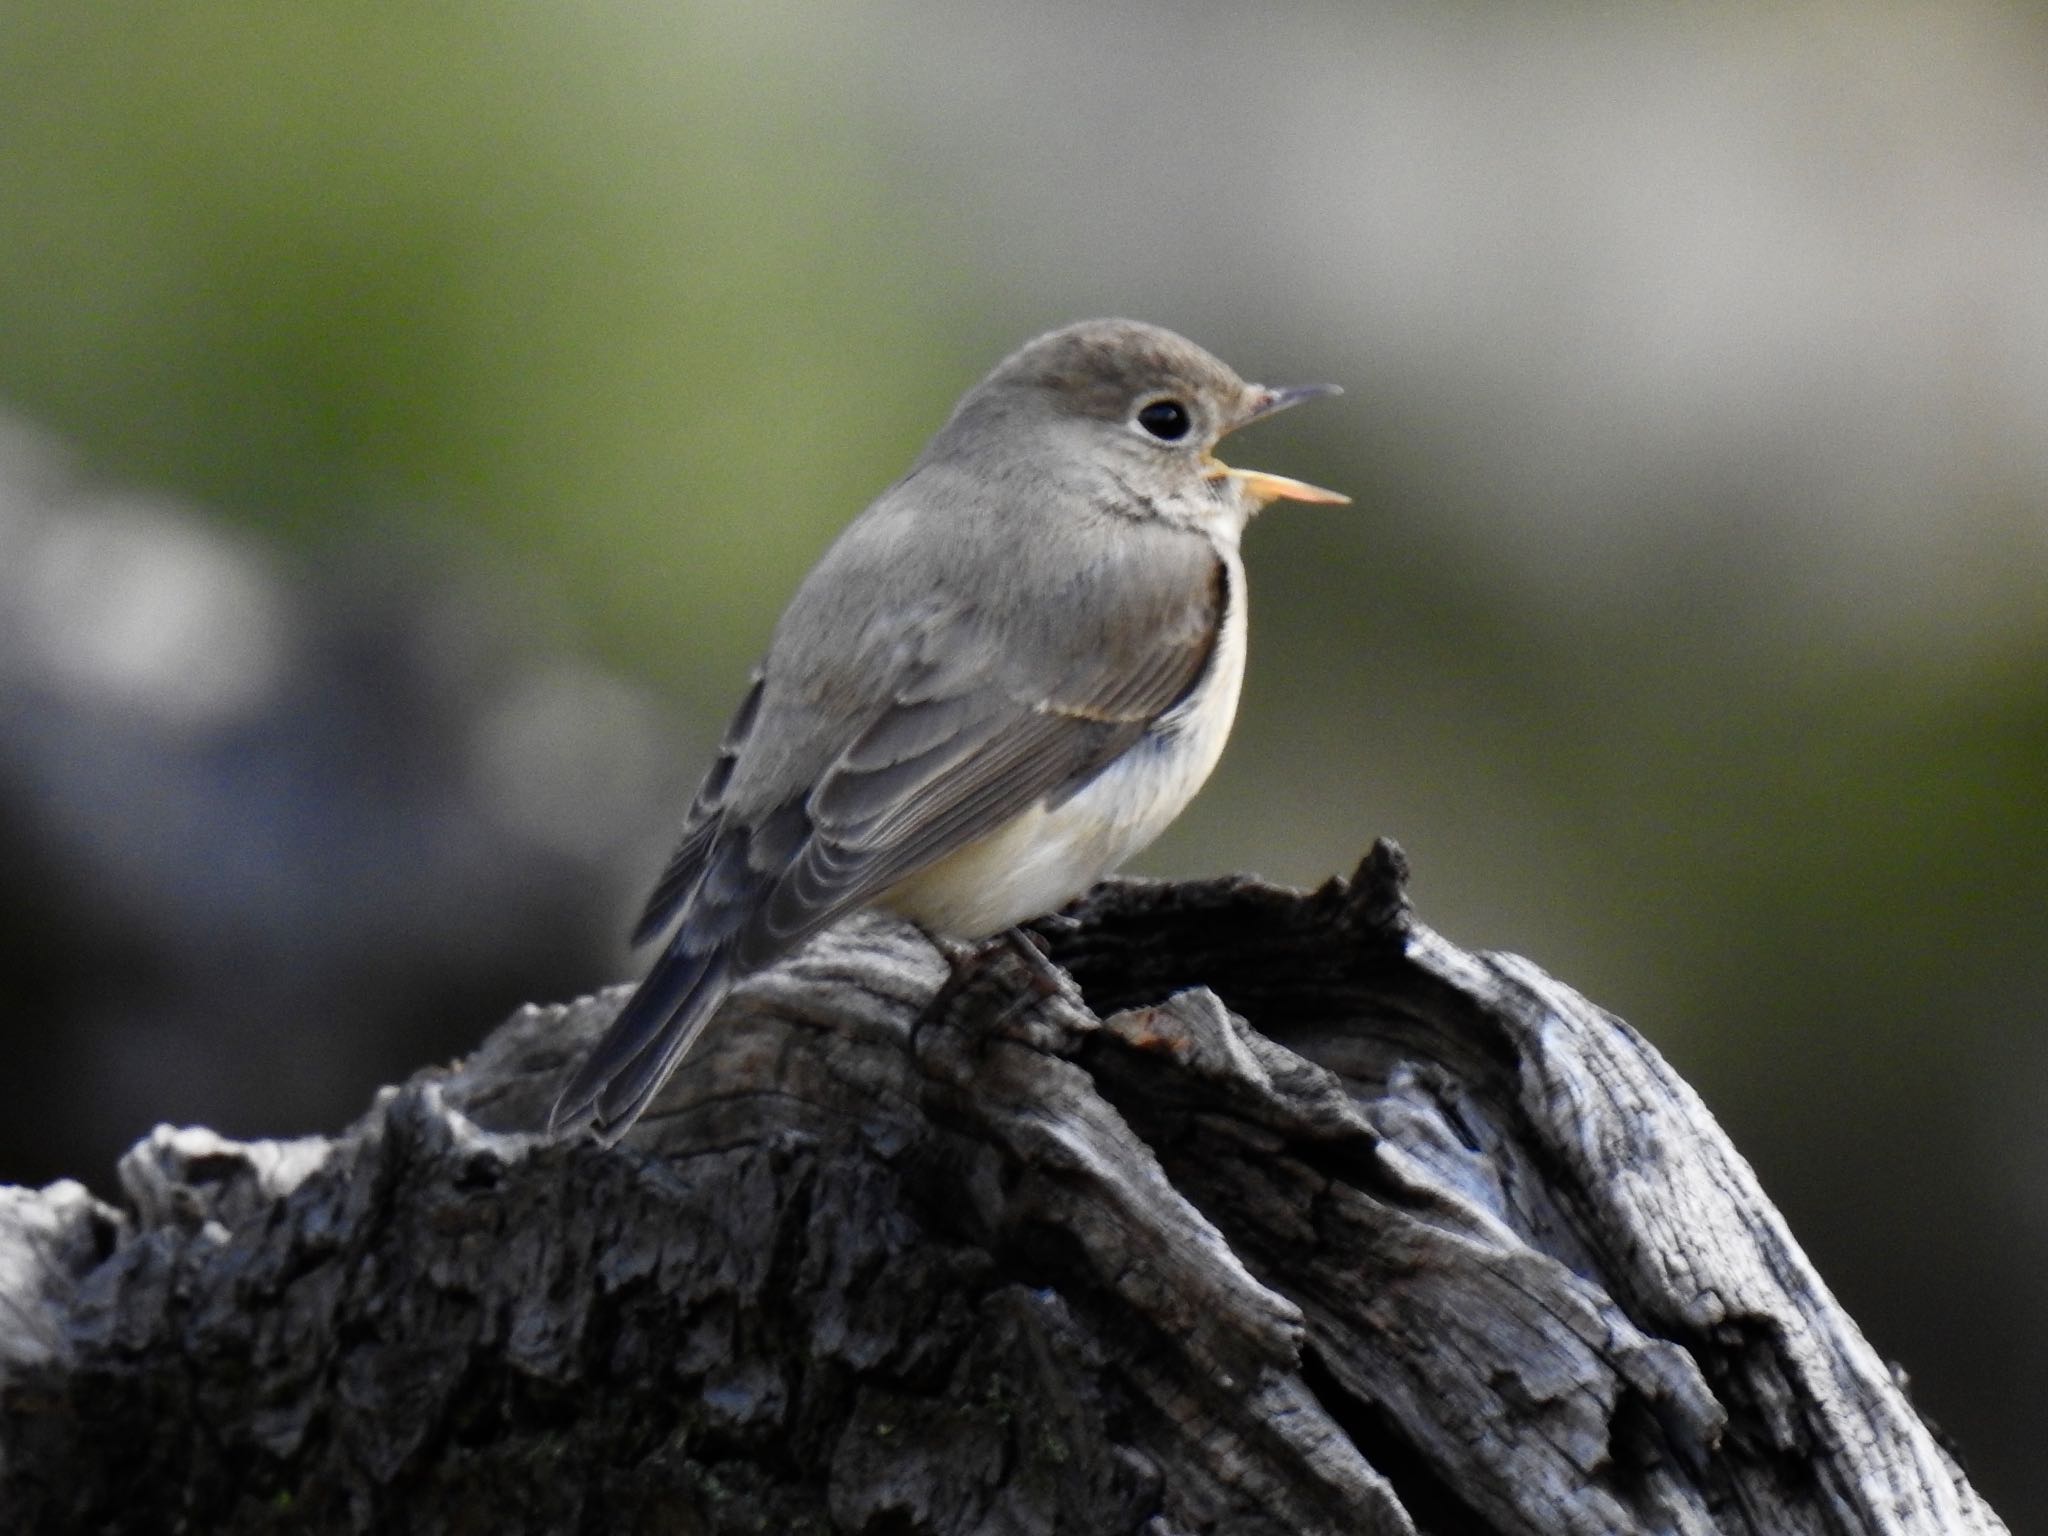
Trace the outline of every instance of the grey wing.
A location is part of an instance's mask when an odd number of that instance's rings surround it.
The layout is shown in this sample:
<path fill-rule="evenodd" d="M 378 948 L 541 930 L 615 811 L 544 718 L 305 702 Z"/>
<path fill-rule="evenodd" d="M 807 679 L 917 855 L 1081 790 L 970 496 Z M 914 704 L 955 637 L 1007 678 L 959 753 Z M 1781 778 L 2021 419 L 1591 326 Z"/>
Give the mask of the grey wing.
<path fill-rule="evenodd" d="M 676 847 L 652 890 L 632 931 L 631 942 L 636 946 L 647 942 L 673 921 L 686 903 L 701 874 L 724 809 L 726 792 L 739 756 L 758 719 L 764 687 L 764 671 L 757 669 L 744 699 L 722 738 L 716 759 L 701 784 L 686 815 Z"/>
<path fill-rule="evenodd" d="M 771 683 L 757 685 L 739 712 L 637 930 L 644 938 L 680 914 L 678 931 L 555 1107 L 554 1125 L 594 1115 L 608 1139 L 623 1133 L 671 1073 L 735 978 L 761 967 L 903 878 L 999 827 L 1041 801 L 1063 799 L 1087 783 L 1192 690 L 1207 668 L 1230 594 L 1227 569 L 1205 542 L 1171 551 L 1196 563 L 1161 566 L 1115 610 L 1094 604 L 1079 623 L 1045 624 L 1020 651 L 1037 662 L 1020 663 L 1015 606 L 995 620 L 979 608 L 938 604 L 903 629 L 839 750 L 765 801 L 746 780 L 761 731 L 789 730 L 791 720 L 763 702 Z"/>
<path fill-rule="evenodd" d="M 1227 596 L 1219 560 L 1165 624 L 1150 624 L 1143 648 L 1081 651 L 1059 675 L 1034 680 L 960 659 L 988 659 L 989 643 L 950 624 L 904 676 L 887 707 L 851 743 L 806 797 L 809 834 L 737 939 L 736 957 L 746 968 L 762 964 L 911 874 L 1006 824 L 1037 803 L 1068 798 L 1124 752 L 1195 687 L 1209 664 Z"/>

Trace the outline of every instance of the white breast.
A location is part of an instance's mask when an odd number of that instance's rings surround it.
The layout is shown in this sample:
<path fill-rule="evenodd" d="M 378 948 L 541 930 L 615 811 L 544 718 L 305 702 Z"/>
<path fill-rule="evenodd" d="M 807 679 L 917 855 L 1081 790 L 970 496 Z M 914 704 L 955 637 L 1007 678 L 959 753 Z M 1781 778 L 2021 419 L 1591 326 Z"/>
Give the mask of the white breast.
<path fill-rule="evenodd" d="M 1194 692 L 1135 745 L 1071 798 L 1051 809 L 1041 805 L 893 887 L 878 903 L 938 933 L 961 939 L 982 938 L 1056 909 L 1156 839 L 1193 798 L 1219 759 L 1233 722 L 1246 660 L 1245 576 L 1233 540 L 1216 540 L 1226 566 L 1227 598 L 1224 620 L 1210 662 Z"/>

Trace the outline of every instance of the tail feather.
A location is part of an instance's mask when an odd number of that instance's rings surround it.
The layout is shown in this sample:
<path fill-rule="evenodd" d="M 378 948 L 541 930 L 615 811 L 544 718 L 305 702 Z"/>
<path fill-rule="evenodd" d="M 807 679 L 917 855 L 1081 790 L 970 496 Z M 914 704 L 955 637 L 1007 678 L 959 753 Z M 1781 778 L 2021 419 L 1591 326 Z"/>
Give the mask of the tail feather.
<path fill-rule="evenodd" d="M 641 928 L 667 922 L 672 908 L 681 910 L 682 922 L 647 975 L 558 1100 L 550 1117 L 550 1130 L 593 1122 L 607 1145 L 624 1135 L 688 1052 L 734 982 L 773 960 L 789 946 L 746 942 L 763 898 L 805 837 L 810 823 L 800 803 L 791 803 L 740 827 L 726 828 L 707 844 L 700 838 L 679 850 Z"/>
<path fill-rule="evenodd" d="M 549 1119 L 550 1131 L 593 1122 L 603 1143 L 615 1143 L 637 1119 L 711 1019 L 733 981 L 725 942 L 695 940 L 687 929 L 674 940 L 557 1100 Z"/>

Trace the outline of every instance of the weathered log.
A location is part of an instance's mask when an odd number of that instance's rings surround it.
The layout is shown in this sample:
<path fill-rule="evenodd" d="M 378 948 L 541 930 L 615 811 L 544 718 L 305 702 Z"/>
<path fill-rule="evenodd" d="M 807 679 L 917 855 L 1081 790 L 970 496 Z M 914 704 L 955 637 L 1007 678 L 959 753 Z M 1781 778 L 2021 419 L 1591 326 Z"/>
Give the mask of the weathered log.
<path fill-rule="evenodd" d="M 1515 956 L 1466 954 L 1411 918 L 1398 851 L 1382 844 L 1354 877 L 1306 895 L 1246 881 L 1111 884 L 1037 930 L 1070 984 L 994 948 L 962 980 L 917 931 L 881 917 L 854 920 L 740 991 L 698 1055 L 619 1150 L 533 1135 L 566 1067 L 617 1008 L 621 993 L 519 1013 L 458 1067 L 421 1073 L 337 1139 L 233 1145 L 205 1131 L 160 1131 L 123 1160 L 118 1206 L 69 1183 L 0 1200 L 0 1530 L 41 1531 L 1141 1533 L 1966 1533 L 2003 1531 L 1818 1277 L 1699 1100 L 1635 1032 Z"/>

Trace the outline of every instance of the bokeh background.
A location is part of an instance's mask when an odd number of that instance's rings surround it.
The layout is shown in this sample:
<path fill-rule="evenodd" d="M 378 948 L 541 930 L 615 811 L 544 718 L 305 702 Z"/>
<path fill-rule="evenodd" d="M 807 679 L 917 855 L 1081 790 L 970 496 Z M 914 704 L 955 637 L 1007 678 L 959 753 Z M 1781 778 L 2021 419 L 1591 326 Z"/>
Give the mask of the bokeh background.
<path fill-rule="evenodd" d="M 2048 19 L 2037 5 L 1100 5 L 1083 1 L 274 7 L 200 0 L 177 7 L 0 4 L 0 1180 L 111 1182 L 117 1152 L 160 1119 L 258 1135 L 339 1128 L 381 1083 L 466 1047 L 520 1001 L 560 999 L 631 973 L 618 937 L 783 599 L 838 526 L 901 469 L 959 391 L 1026 335 L 1092 313 L 1168 323 L 1268 381 L 1342 381 L 1350 393 L 1261 429 L 1235 456 L 1353 492 L 1353 509 L 1276 509 L 1249 538 L 1257 633 L 1239 731 L 1211 790 L 1140 867 L 1320 881 L 1386 833 L 1410 850 L 1422 915 L 1464 944 L 1518 949 L 1641 1026 L 1704 1091 L 1829 1277 L 2018 1531 L 2048 1514 L 2048 427 Z"/>

